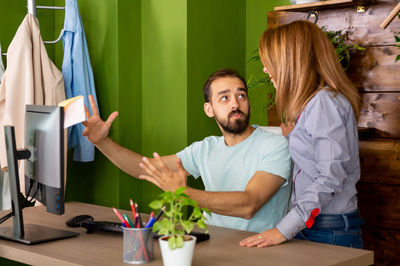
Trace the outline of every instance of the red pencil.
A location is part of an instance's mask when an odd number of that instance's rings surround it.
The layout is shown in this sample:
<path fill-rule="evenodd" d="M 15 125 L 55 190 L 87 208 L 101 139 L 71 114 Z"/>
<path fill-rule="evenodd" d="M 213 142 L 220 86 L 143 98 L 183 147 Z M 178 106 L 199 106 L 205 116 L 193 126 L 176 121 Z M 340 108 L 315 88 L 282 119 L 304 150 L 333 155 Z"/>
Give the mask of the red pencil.
<path fill-rule="evenodd" d="M 118 211 L 118 210 L 113 207 L 112 208 L 113 210 L 116 215 L 120 220 L 125 227 L 130 228 L 129 224 L 127 223 Z"/>
<path fill-rule="evenodd" d="M 136 213 L 133 201 L 134 200 L 130 199 L 130 204 L 133 216 L 134 220 L 136 216 Z"/>

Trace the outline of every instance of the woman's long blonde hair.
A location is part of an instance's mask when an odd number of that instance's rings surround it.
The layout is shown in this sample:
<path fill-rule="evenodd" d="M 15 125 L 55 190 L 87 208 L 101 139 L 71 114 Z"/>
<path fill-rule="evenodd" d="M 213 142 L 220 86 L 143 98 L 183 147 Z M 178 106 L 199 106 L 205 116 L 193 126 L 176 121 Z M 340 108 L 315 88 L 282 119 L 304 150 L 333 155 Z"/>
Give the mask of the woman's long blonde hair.
<path fill-rule="evenodd" d="M 358 118 L 359 110 L 360 97 L 357 90 L 345 73 L 338 59 L 337 55 L 333 46 L 320 28 L 314 24 L 307 21 L 296 21 L 289 24 L 266 30 L 261 37 L 259 45 L 259 51 L 261 60 L 264 65 L 275 82 L 276 88 L 276 103 L 278 115 L 286 121 L 296 121 L 298 114 L 303 110 L 310 99 L 320 90 L 326 85 L 328 85 L 327 89 L 344 95 L 351 104 L 355 113 Z"/>

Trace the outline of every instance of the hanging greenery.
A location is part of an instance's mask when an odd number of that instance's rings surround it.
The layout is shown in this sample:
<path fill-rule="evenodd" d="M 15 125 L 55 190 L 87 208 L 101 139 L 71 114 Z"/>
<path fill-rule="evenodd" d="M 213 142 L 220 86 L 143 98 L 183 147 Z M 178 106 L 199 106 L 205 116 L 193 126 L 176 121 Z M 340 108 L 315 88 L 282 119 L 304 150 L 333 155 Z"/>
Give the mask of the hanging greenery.
<path fill-rule="evenodd" d="M 338 56 L 339 61 L 346 72 L 350 65 L 350 49 L 365 50 L 365 48 L 359 45 L 354 43 L 350 43 L 348 39 L 349 30 L 343 31 L 344 30 L 334 31 L 328 31 L 326 26 L 322 26 L 321 28 L 324 32 L 330 41 L 333 45 Z M 273 86 L 269 76 L 260 69 L 255 72 L 256 73 L 251 74 L 248 80 L 248 89 L 252 89 L 261 85 Z M 260 62 L 260 58 L 258 53 L 258 49 L 252 51 L 253 56 L 248 60 L 248 63 L 255 62 Z M 398 47 L 400 48 L 400 32 L 395 36 L 397 44 L 399 43 Z M 395 60 L 400 60 L 400 54 Z"/>
<path fill-rule="evenodd" d="M 267 86 L 272 88 L 272 94 L 269 94 L 269 95 L 266 102 L 265 101 L 264 109 L 269 110 L 274 105 L 275 101 L 275 90 L 272 82 L 269 75 L 263 72 L 262 67 L 261 67 L 256 70 L 256 72 L 251 74 L 247 81 L 247 86 L 249 90 L 251 90 L 257 87 L 262 86 Z M 255 62 L 259 62 L 261 61 L 259 56 L 258 49 L 252 51 L 253 56 L 248 60 L 248 63 Z"/>
<path fill-rule="evenodd" d="M 398 32 L 398 33 L 394 35 L 396 44 L 396 47 L 400 49 L 400 32 Z M 395 62 L 399 61 L 400 59 L 400 54 L 396 56 Z M 400 14 L 398 14 L 398 18 L 400 19 Z"/>
<path fill-rule="evenodd" d="M 348 37 L 349 31 L 350 30 L 346 30 L 343 34 L 343 30 L 335 31 L 328 31 L 326 26 L 322 26 L 321 28 L 324 32 L 334 47 L 338 56 L 339 61 L 344 69 L 346 71 L 347 71 L 350 65 L 350 49 L 365 50 L 365 48 L 360 46 L 360 45 L 353 43 L 349 43 Z"/>
<path fill-rule="evenodd" d="M 268 74 L 264 73 L 262 70 L 262 68 L 261 68 L 256 71 L 256 72 L 251 74 L 247 82 L 247 85 L 249 89 L 254 88 L 261 85 L 273 85 Z M 254 54 L 248 61 L 248 63 L 255 62 L 259 62 L 261 61 L 259 56 L 258 49 L 252 51 L 252 54 Z"/>

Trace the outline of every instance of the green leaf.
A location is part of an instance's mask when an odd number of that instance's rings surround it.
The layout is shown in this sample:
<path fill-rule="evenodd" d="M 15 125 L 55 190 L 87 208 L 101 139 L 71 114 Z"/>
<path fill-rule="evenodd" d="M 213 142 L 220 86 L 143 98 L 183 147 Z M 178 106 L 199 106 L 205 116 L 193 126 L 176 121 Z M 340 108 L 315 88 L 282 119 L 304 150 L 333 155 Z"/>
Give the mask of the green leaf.
<path fill-rule="evenodd" d="M 178 196 L 182 194 L 186 189 L 185 187 L 181 187 L 177 189 L 174 193 L 175 196 Z"/>
<path fill-rule="evenodd" d="M 397 55 L 396 59 L 395 60 L 396 63 L 399 59 L 400 61 L 400 55 Z"/>
<path fill-rule="evenodd" d="M 171 236 L 170 238 L 169 236 L 168 243 L 169 247 L 171 250 L 175 250 L 177 247 L 177 238 L 173 236 Z"/>
<path fill-rule="evenodd" d="M 175 232 L 175 236 L 183 236 L 185 234 L 184 230 L 177 229 Z"/>
<path fill-rule="evenodd" d="M 202 213 L 200 208 L 194 208 L 193 211 L 193 217 L 196 219 L 202 217 L 203 214 Z"/>
<path fill-rule="evenodd" d="M 183 203 L 184 206 L 197 206 L 197 204 L 194 200 L 189 198 L 185 198 L 182 203 Z"/>
<path fill-rule="evenodd" d="M 170 234 L 169 230 L 168 230 L 165 228 L 159 228 L 161 229 L 155 231 L 158 231 L 158 234 L 165 236 L 171 235 Z"/>
<path fill-rule="evenodd" d="M 173 228 L 174 227 L 172 221 L 171 221 L 168 219 L 164 219 L 160 221 L 155 223 L 153 226 L 153 231 L 158 231 L 160 235 L 165 235 L 163 236 L 171 235 Z"/>
<path fill-rule="evenodd" d="M 207 214 L 211 216 L 211 214 L 210 210 L 206 208 L 202 208 L 201 210 L 202 212 L 206 212 Z"/>
<path fill-rule="evenodd" d="M 163 233 L 161 234 L 167 235 L 171 234 L 174 228 L 174 226 L 173 222 L 169 219 L 163 219 L 159 222 L 158 223 L 160 228 L 167 231 L 167 233 Z"/>
<path fill-rule="evenodd" d="M 190 198 L 188 197 L 190 196 L 185 193 L 181 193 L 180 197 L 181 196 L 183 198 Z"/>
<path fill-rule="evenodd" d="M 252 56 L 248 61 L 248 63 L 254 62 L 258 62 L 262 60 L 260 59 L 259 55 L 254 55 L 256 56 Z"/>
<path fill-rule="evenodd" d="M 203 219 L 199 219 L 197 222 L 197 226 L 202 229 L 207 229 L 207 225 L 205 223 Z"/>
<path fill-rule="evenodd" d="M 396 42 L 400 42 L 400 37 L 396 35 L 394 35 Z"/>
<path fill-rule="evenodd" d="M 176 248 L 182 248 L 184 245 L 184 241 L 183 236 L 180 236 L 176 238 Z"/>
<path fill-rule="evenodd" d="M 193 230 L 194 226 L 193 222 L 189 221 L 182 221 L 181 224 L 185 232 L 188 234 Z"/>
<path fill-rule="evenodd" d="M 258 49 L 254 49 L 256 50 L 250 51 L 252 52 L 250 53 L 255 55 L 253 56 L 249 59 L 247 63 L 256 62 L 260 62 L 261 60 L 259 56 L 259 52 Z"/>
<path fill-rule="evenodd" d="M 166 191 L 162 193 L 159 195 L 159 197 L 164 198 L 168 198 L 172 196 L 172 192 L 170 191 Z"/>
<path fill-rule="evenodd" d="M 361 50 L 364 51 L 365 49 L 365 48 L 361 46 L 356 44 L 355 47 L 357 50 Z"/>
<path fill-rule="evenodd" d="M 153 209 L 161 209 L 163 205 L 163 202 L 160 200 L 157 200 L 150 202 L 149 206 Z"/>

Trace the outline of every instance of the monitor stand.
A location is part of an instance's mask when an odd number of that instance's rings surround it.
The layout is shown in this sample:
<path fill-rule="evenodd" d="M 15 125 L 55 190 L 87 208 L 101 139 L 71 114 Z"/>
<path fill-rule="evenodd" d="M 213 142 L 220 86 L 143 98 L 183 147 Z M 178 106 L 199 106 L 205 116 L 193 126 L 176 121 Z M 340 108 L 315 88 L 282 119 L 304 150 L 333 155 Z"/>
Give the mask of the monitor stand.
<path fill-rule="evenodd" d="M 8 227 L 0 227 L 0 239 L 4 239 L 13 241 L 29 245 L 41 243 L 55 240 L 68 238 L 73 237 L 79 235 L 79 233 L 58 229 L 43 226 L 32 224 L 24 224 L 24 235 L 18 235 L 14 233 L 14 228 L 10 226 Z"/>
<path fill-rule="evenodd" d="M 19 196 L 20 190 L 18 167 L 18 160 L 28 159 L 31 155 L 30 151 L 25 149 L 17 151 L 16 146 L 14 126 L 4 126 L 7 154 L 10 185 L 11 203 L 14 214 L 12 227 L 0 227 L 0 239 L 6 239 L 29 245 L 77 236 L 80 233 L 31 224 L 27 224 L 24 226 L 22 211 L 22 203 Z"/>

